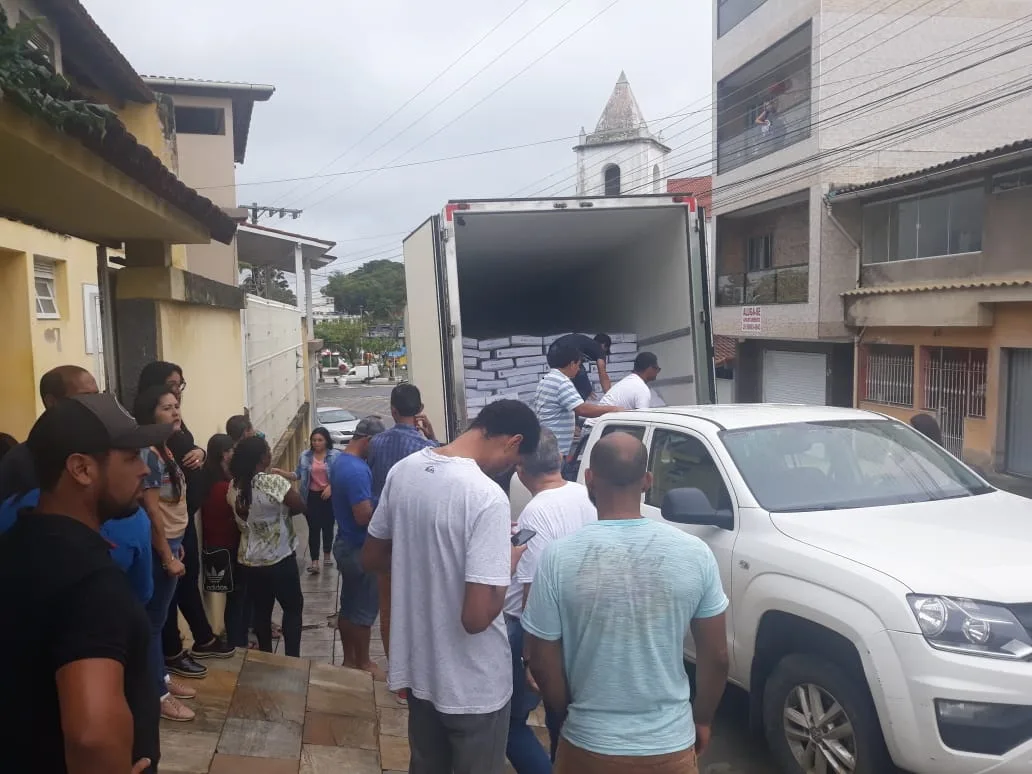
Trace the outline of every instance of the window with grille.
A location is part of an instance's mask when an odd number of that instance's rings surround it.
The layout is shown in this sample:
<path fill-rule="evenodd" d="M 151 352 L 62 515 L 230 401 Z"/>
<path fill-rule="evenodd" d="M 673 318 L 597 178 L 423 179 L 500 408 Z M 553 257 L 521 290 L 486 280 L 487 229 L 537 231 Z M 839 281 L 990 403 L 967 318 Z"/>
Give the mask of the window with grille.
<path fill-rule="evenodd" d="M 987 349 L 937 347 L 924 349 L 922 353 L 923 387 L 922 408 L 942 414 L 980 418 L 986 417 L 986 395 Z"/>
<path fill-rule="evenodd" d="M 57 302 L 55 263 L 42 259 L 34 259 L 34 280 L 36 307 L 36 318 L 41 319 L 56 319 L 61 318 Z"/>
<path fill-rule="evenodd" d="M 914 350 L 913 346 L 891 345 L 867 345 L 861 349 L 860 378 L 860 400 L 869 402 L 911 408 L 914 402 Z"/>

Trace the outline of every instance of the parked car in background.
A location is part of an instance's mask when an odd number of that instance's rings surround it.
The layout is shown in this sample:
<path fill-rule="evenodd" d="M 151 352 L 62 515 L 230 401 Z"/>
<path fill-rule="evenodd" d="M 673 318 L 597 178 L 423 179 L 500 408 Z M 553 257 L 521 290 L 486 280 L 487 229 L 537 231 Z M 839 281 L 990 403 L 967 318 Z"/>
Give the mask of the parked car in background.
<path fill-rule="evenodd" d="M 335 446 L 346 445 L 352 438 L 360 418 L 347 410 L 335 407 L 322 407 L 317 410 L 319 425 L 327 429 Z"/>
<path fill-rule="evenodd" d="M 897 766 L 915 774 L 1000 774 L 1032 771 L 1032 501 L 997 490 L 968 467 L 904 423 L 861 410 L 817 406 L 717 405 L 668 408 L 612 414 L 598 420 L 580 454 L 582 482 L 592 446 L 614 430 L 631 433 L 646 443 L 654 484 L 643 496 L 642 514 L 698 536 L 713 549 L 731 606 L 727 618 L 731 682 L 749 691 L 752 720 L 763 728 L 773 756 L 785 774 L 831 773 L 888 774 Z M 689 636 L 684 655 L 690 662 L 695 653 Z"/>

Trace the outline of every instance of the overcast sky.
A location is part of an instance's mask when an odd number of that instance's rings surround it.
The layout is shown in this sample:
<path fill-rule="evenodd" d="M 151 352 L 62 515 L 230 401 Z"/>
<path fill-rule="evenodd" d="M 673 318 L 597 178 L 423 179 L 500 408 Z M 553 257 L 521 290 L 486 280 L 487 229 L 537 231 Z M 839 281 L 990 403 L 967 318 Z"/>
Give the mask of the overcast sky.
<path fill-rule="evenodd" d="M 367 258 L 400 257 L 400 239 L 451 198 L 506 196 L 528 186 L 521 195 L 573 193 L 574 137 L 583 124 L 591 132 L 621 70 L 625 70 L 642 110 L 651 121 L 652 130 L 663 129 L 674 149 L 671 172 L 707 156 L 708 115 L 679 115 L 709 107 L 711 0 L 542 0 L 514 0 L 453 4 L 398 0 L 360 3 L 325 0 L 178 0 L 174 3 L 151 0 L 82 0 L 92 15 L 138 71 L 144 74 L 271 84 L 277 91 L 269 102 L 256 104 L 245 163 L 237 167 L 238 201 L 306 209 L 300 221 L 262 221 L 269 225 L 337 241 L 337 262 L 329 270 L 351 271 Z M 251 185 L 247 183 L 355 170 L 439 158 L 563 137 L 568 139 L 531 148 L 421 166 L 297 182 Z M 329 168 L 322 169 L 408 100 L 507 15 L 520 8 L 508 21 L 404 110 Z M 430 137 L 601 11 L 601 16 L 455 123 Z M 425 118 L 378 150 L 557 9 L 541 26 Z"/>

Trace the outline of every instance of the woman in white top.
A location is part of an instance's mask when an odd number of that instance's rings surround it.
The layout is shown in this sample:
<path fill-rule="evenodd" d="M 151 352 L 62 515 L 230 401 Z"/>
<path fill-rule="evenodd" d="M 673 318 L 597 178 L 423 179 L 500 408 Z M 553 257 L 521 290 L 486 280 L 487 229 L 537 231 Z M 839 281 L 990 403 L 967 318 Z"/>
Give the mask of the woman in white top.
<path fill-rule="evenodd" d="M 271 464 L 270 448 L 263 437 L 244 438 L 236 447 L 229 465 L 232 480 L 227 497 L 241 531 L 238 560 L 246 572 L 248 589 L 254 608 L 255 631 L 260 650 L 272 652 L 271 614 L 277 600 L 283 609 L 282 629 L 286 656 L 300 657 L 303 599 L 296 553 L 298 542 L 293 524 L 292 515 L 305 512 L 305 505 L 301 497 L 284 477 L 266 472 Z"/>

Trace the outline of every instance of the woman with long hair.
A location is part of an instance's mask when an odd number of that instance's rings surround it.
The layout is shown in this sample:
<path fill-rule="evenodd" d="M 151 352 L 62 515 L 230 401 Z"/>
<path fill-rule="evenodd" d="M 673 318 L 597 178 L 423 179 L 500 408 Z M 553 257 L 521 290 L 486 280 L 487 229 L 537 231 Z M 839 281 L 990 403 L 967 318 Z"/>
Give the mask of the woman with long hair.
<path fill-rule="evenodd" d="M 272 652 L 271 617 L 275 601 L 279 602 L 283 610 L 282 625 L 285 655 L 299 658 L 302 627 L 303 598 L 296 555 L 297 537 L 293 526 L 292 515 L 306 511 L 305 503 L 286 478 L 270 472 L 271 454 L 268 444 L 262 437 L 244 438 L 235 448 L 229 466 L 232 478 L 228 496 L 241 531 L 238 559 L 247 576 L 248 593 L 254 606 L 254 624 L 260 650 Z"/>
<path fill-rule="evenodd" d="M 157 681 L 161 698 L 161 716 L 172 721 L 194 720 L 195 712 L 179 702 L 180 698 L 194 698 L 196 692 L 172 680 L 165 667 L 161 641 L 163 628 L 169 615 L 179 578 L 185 574 L 182 545 L 188 519 L 185 496 L 186 484 L 182 471 L 169 449 L 165 445 L 146 449 L 142 453 L 148 467 L 148 473 L 143 483 L 142 505 L 151 523 L 151 541 L 153 552 L 153 593 L 146 609 L 151 628 L 150 646 L 153 678 Z M 134 402 L 134 415 L 139 425 L 170 424 L 177 428 L 180 424 L 179 401 L 168 387 L 156 386 L 141 392 Z"/>
<path fill-rule="evenodd" d="M 189 652 L 184 648 L 176 614 L 169 615 L 163 633 L 163 650 L 167 668 L 171 673 L 188 678 L 201 678 L 207 674 L 207 668 L 198 659 L 231 657 L 235 652 L 234 648 L 216 637 L 208 619 L 201 595 L 199 583 L 200 557 L 195 516 L 201 506 L 203 485 L 201 470 L 205 459 L 205 452 L 196 445 L 193 435 L 180 418 L 180 427 L 169 440 L 167 445 L 185 478 L 186 488 L 186 507 L 189 518 L 183 540 L 185 575 L 176 590 L 173 610 L 181 611 L 190 629 L 194 642 Z M 152 388 L 164 388 L 172 391 L 181 406 L 187 385 L 182 368 L 177 364 L 165 361 L 153 361 L 142 368 L 138 385 L 138 395 Z"/>
<path fill-rule="evenodd" d="M 306 518 L 308 523 L 310 564 L 306 572 L 317 575 L 321 570 L 319 561 L 321 544 L 324 564 L 331 567 L 333 563 L 332 551 L 334 524 L 329 476 L 333 460 L 342 453 L 333 448 L 330 434 L 324 427 L 314 429 L 310 437 L 310 448 L 301 453 L 295 473 L 276 471 L 289 480 L 300 482 L 300 494 L 307 507 Z"/>
<path fill-rule="evenodd" d="M 203 487 L 201 499 L 202 561 L 206 572 L 223 573 L 220 577 L 226 594 L 224 621 L 226 636 L 229 645 L 235 648 L 248 648 L 248 627 L 246 617 L 246 579 L 236 557 L 240 541 L 240 532 L 227 496 L 230 482 L 229 464 L 235 443 L 229 434 L 216 434 L 211 437 L 207 446 L 205 463 L 202 469 Z"/>

